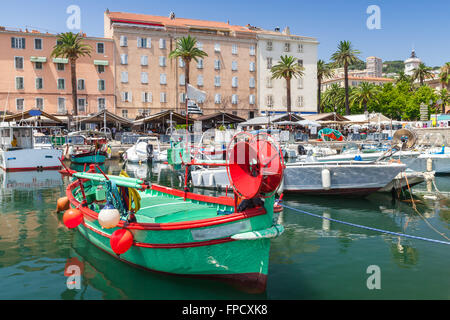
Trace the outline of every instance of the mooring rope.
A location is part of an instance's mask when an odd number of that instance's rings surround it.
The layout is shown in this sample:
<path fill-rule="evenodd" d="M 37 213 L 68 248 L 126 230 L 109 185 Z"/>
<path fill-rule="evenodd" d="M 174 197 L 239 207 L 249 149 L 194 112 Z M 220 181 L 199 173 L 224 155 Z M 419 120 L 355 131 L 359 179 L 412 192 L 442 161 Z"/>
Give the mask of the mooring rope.
<path fill-rule="evenodd" d="M 335 222 L 355 227 L 379 232 L 398 236 L 415 239 L 431 242 L 443 244 L 450 245 L 450 242 L 433 239 L 405 234 L 374 228 L 356 224 L 322 216 L 312 213 L 298 209 L 285 205 L 281 203 L 277 203 L 283 207 L 294 211 L 312 216 L 317 218 L 324 219 Z"/>

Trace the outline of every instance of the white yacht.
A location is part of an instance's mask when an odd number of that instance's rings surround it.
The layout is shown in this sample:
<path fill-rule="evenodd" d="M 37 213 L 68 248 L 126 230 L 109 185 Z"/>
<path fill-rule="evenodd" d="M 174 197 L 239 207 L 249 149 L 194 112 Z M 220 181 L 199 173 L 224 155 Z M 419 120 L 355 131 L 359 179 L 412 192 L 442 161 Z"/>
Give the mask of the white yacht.
<path fill-rule="evenodd" d="M 36 148 L 34 144 L 33 133 L 34 126 L 19 126 L 8 123 L 0 123 L 0 167 L 6 171 L 18 171 L 43 170 L 60 169 L 61 167 L 60 159 L 62 156 L 62 151 L 55 149 L 46 149 Z"/>
<path fill-rule="evenodd" d="M 145 136 L 139 138 L 135 144 L 130 148 L 124 152 L 123 156 L 124 160 L 134 163 L 144 162 L 152 160 L 158 162 L 163 162 L 167 161 L 167 150 L 161 151 L 160 143 L 157 137 Z"/>

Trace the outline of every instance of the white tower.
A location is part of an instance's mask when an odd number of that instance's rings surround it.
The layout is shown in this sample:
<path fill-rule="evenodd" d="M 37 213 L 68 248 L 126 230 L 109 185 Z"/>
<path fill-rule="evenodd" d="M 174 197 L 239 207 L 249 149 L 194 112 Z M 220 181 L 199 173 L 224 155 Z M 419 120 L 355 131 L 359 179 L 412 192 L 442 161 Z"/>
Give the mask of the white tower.
<path fill-rule="evenodd" d="M 415 69 L 419 66 L 422 61 L 418 58 L 416 57 L 414 48 L 412 51 L 410 58 L 404 61 L 405 67 L 405 71 L 404 69 L 405 74 L 411 76 L 414 72 Z"/>

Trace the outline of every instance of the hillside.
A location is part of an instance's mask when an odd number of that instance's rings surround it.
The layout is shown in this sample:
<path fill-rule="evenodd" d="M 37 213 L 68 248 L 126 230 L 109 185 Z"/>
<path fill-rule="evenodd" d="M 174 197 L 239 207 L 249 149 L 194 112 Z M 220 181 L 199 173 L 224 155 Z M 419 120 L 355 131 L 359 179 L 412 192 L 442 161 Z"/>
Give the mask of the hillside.
<path fill-rule="evenodd" d="M 400 60 L 397 60 L 393 61 L 383 61 L 383 67 L 382 72 L 385 73 L 399 73 L 400 71 L 404 71 L 404 62 Z"/>

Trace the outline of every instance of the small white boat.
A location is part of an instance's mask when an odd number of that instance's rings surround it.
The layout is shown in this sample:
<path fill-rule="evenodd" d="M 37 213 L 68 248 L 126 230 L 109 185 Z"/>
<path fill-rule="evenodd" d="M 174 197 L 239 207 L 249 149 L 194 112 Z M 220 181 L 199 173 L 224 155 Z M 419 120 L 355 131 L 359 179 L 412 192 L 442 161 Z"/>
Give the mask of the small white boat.
<path fill-rule="evenodd" d="M 6 123 L 2 123 L 0 126 L 0 167 L 6 171 L 21 171 L 44 170 L 56 170 L 61 168 L 60 158 L 62 157 L 62 151 L 55 149 L 43 149 L 34 147 L 33 131 L 34 127 L 30 126 L 17 126 Z"/>
<path fill-rule="evenodd" d="M 414 171 L 409 168 L 403 172 L 399 173 L 391 182 L 384 187 L 377 191 L 382 192 L 391 192 L 393 188 L 395 190 L 412 188 L 414 186 L 426 181 L 432 180 L 435 175 L 434 171 L 428 172 L 420 172 Z"/>
<path fill-rule="evenodd" d="M 154 137 L 145 136 L 139 138 L 135 144 L 130 148 L 124 152 L 123 156 L 124 160 L 134 163 L 144 162 L 152 160 L 158 162 L 163 162 L 167 161 L 167 150 L 161 151 L 160 144 L 158 138 Z"/>

